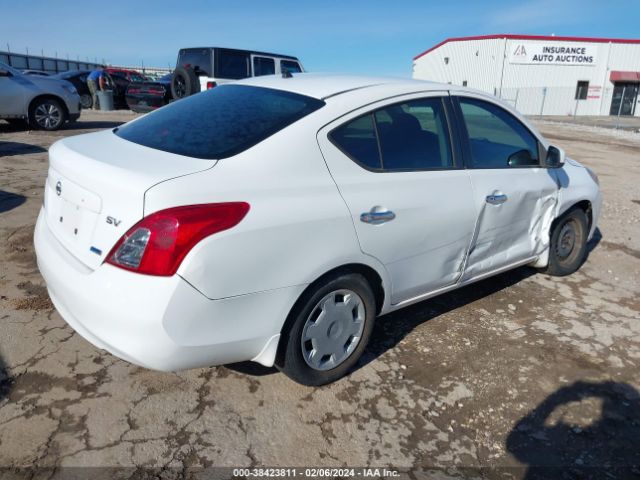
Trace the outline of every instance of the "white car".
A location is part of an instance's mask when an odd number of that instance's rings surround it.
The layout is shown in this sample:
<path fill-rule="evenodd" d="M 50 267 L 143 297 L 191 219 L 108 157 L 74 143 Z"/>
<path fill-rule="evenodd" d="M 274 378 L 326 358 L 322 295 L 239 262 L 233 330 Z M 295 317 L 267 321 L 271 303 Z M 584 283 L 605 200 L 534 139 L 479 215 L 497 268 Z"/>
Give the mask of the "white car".
<path fill-rule="evenodd" d="M 69 82 L 48 76 L 34 75 L 27 75 L 5 64 L 0 61 L 0 119 L 6 120 L 13 125 L 28 123 L 31 128 L 51 131 L 59 129 L 68 121 L 76 121 L 80 116 L 81 108 L 80 97 L 75 87 Z"/>
<path fill-rule="evenodd" d="M 61 139 L 51 147 L 45 200 L 34 232 L 38 263 L 56 308 L 74 329 L 93 344 L 137 365 L 167 371 L 250 360 L 278 368 L 300 383 L 318 385 L 337 380 L 353 367 L 367 345 L 375 317 L 527 263 L 557 276 L 573 273 L 585 259 L 587 241 L 595 230 L 602 202 L 596 175 L 546 141 L 527 120 L 493 97 L 461 87 L 411 80 L 302 74 L 287 78 L 275 76 L 248 79 L 184 99 L 112 130 Z"/>

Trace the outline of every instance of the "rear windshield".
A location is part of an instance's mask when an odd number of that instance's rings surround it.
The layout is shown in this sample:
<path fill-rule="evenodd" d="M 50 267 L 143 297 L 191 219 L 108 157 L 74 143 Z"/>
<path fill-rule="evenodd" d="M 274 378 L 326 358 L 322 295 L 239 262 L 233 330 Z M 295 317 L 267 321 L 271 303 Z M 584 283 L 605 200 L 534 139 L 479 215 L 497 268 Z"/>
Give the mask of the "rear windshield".
<path fill-rule="evenodd" d="M 155 149 L 186 156 L 207 159 L 220 159 L 238 154 L 323 106 L 324 102 L 316 99 L 284 91 L 257 87 L 237 85 L 223 85 L 204 92 L 172 103 L 135 121 L 113 130 L 120 138 Z"/>

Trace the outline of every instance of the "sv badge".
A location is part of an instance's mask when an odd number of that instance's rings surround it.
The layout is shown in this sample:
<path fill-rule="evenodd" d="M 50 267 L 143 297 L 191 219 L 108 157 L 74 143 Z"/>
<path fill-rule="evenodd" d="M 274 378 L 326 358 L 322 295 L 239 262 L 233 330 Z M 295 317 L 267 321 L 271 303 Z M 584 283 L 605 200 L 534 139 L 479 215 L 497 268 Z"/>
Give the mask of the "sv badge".
<path fill-rule="evenodd" d="M 116 227 L 118 227 L 121 222 L 121 220 L 118 220 L 113 217 L 109 216 L 107 216 L 106 219 L 106 223 L 112 225 L 113 225 Z"/>

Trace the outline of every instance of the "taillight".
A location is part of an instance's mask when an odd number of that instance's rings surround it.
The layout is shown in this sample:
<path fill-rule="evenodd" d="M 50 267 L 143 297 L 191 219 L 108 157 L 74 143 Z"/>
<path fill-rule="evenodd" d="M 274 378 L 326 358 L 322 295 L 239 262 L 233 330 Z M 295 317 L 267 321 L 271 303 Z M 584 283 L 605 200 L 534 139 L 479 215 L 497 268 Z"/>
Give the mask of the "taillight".
<path fill-rule="evenodd" d="M 125 233 L 108 255 L 106 262 L 112 265 L 139 273 L 160 276 L 170 276 L 174 274 L 189 251 L 201 240 L 211 235 L 234 227 L 245 217 L 250 207 L 248 203 L 242 202 L 223 203 L 185 206 L 172 208 L 156 212 L 144 218 Z"/>
<path fill-rule="evenodd" d="M 211 89 L 213 88 L 217 85 L 215 81 L 208 81 L 206 85 L 207 89 Z"/>

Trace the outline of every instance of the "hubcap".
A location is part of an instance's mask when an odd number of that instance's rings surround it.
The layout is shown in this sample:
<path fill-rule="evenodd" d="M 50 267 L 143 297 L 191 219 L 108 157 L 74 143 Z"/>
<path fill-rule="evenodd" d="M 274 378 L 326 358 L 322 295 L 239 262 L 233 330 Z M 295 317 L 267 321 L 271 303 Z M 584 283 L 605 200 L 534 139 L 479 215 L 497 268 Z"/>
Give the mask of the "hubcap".
<path fill-rule="evenodd" d="M 322 298 L 313 309 L 303 328 L 301 342 L 303 356 L 307 364 L 314 369 L 323 371 L 332 369 L 340 365 L 353 353 L 361 339 L 365 321 L 365 310 L 364 303 L 360 297 L 352 291 L 344 289 L 331 292 Z"/>
<path fill-rule="evenodd" d="M 60 124 L 62 117 L 61 113 L 57 106 L 51 103 L 44 103 L 39 105 L 35 110 L 35 119 L 38 125 L 44 128 L 56 128 Z"/>
<path fill-rule="evenodd" d="M 556 252 L 557 256 L 561 259 L 566 259 L 572 252 L 575 246 L 576 240 L 576 232 L 574 227 L 573 222 L 569 221 L 562 226 L 558 239 L 556 247 Z"/>

